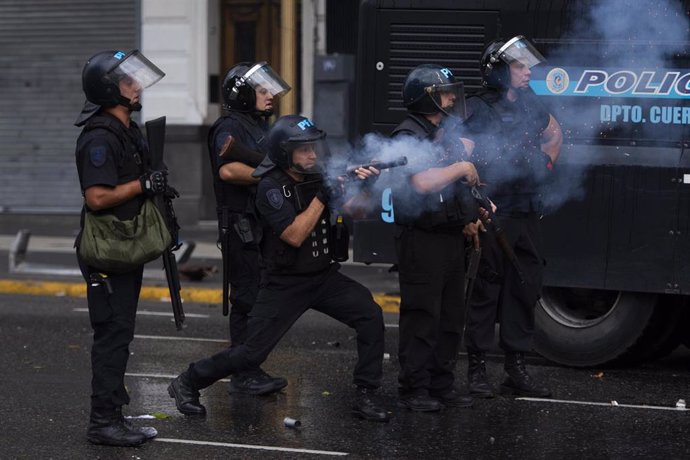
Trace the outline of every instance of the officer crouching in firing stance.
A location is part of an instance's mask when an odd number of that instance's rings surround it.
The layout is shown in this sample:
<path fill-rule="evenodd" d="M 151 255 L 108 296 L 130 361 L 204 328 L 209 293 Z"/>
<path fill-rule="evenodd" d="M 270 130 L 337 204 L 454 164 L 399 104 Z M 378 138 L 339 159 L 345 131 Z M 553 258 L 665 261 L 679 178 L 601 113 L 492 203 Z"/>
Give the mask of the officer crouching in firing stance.
<path fill-rule="evenodd" d="M 540 221 L 543 209 L 541 193 L 560 151 L 563 135 L 558 123 L 529 87 L 531 68 L 545 59 L 522 35 L 507 41 L 497 40 L 486 46 L 481 59 L 480 68 L 486 90 L 468 100 L 468 118 L 466 122 L 470 138 L 478 142 L 472 158 L 486 183 L 488 193 L 497 206 L 495 221 L 499 221 L 513 253 L 509 258 L 504 248 L 500 248 L 494 233 L 498 224 L 490 227 L 482 236 L 482 254 L 477 279 L 469 308 L 466 336 L 469 368 L 468 375 L 470 393 L 477 397 L 491 398 L 495 393 L 485 373 L 485 354 L 493 344 L 496 318 L 500 321 L 500 346 L 505 352 L 504 368 L 507 376 L 501 386 L 501 393 L 525 396 L 548 397 L 551 391 L 533 379 L 527 372 L 524 353 L 533 349 L 534 311 L 541 290 L 544 265 Z"/>
<path fill-rule="evenodd" d="M 289 85 L 265 62 L 253 64 L 244 62 L 233 66 L 227 73 L 224 79 L 222 89 L 226 113 L 218 119 L 209 131 L 208 143 L 218 215 L 220 245 L 223 258 L 224 297 L 229 287 L 229 298 L 224 298 L 223 314 L 227 315 L 229 302 L 229 322 L 231 346 L 238 346 L 246 340 L 249 314 L 254 304 L 259 287 L 260 275 L 257 219 L 255 209 L 256 185 L 260 179 L 251 176 L 255 169 L 262 161 L 267 153 L 268 118 L 273 114 L 273 100 L 289 91 Z M 241 393 L 263 395 L 278 391 L 287 385 L 287 381 L 280 377 L 272 377 L 258 367 L 234 374 L 228 388 L 230 393 Z"/>
<path fill-rule="evenodd" d="M 147 167 L 148 145 L 136 123 L 130 119 L 132 112 L 141 110 L 140 100 L 142 89 L 152 85 L 163 77 L 164 73 L 136 50 L 127 53 L 119 51 L 101 51 L 89 59 L 83 69 L 82 84 L 87 101 L 75 124 L 84 127 L 76 145 L 76 163 L 84 201 L 81 222 L 82 232 L 84 225 L 84 212 L 111 213 L 121 220 L 133 219 L 139 212 L 145 198 L 165 192 L 167 181 L 165 171 L 152 171 Z M 137 305 L 142 283 L 143 265 L 122 274 L 106 273 L 88 265 L 77 255 L 81 271 L 87 283 L 87 298 L 91 325 L 94 332 L 91 352 L 92 368 L 92 387 L 90 421 L 87 436 L 91 443 L 119 446 L 136 446 L 158 435 L 153 427 L 137 427 L 122 417 L 121 407 L 130 401 L 124 382 L 124 377 L 129 354 L 129 345 L 133 338 Z M 94 283 L 93 276 L 100 277 L 101 283 Z"/>
<path fill-rule="evenodd" d="M 372 392 L 381 385 L 384 343 L 384 329 L 382 311 L 365 287 L 339 272 L 339 264 L 332 262 L 330 215 L 329 203 L 342 193 L 342 183 L 331 184 L 321 173 L 317 162 L 325 159 L 325 134 L 308 119 L 294 114 L 279 118 L 269 132 L 267 157 L 254 173 L 261 178 L 258 185 L 256 203 L 263 228 L 263 236 L 260 244 L 263 264 L 261 286 L 248 323 L 248 337 L 244 344 L 223 351 L 194 363 L 171 383 L 168 393 L 175 398 L 178 410 L 187 415 L 205 415 L 206 409 L 199 401 L 199 390 L 209 386 L 220 379 L 263 363 L 273 348 L 301 315 L 311 308 L 326 314 L 356 330 L 359 359 L 354 370 L 353 382 L 357 388 L 352 415 L 369 420 L 383 422 L 388 420 L 388 413 L 375 403 Z M 375 180 L 379 170 L 359 168 L 355 171 L 361 181 Z"/>
<path fill-rule="evenodd" d="M 449 69 L 433 64 L 422 64 L 409 73 L 403 85 L 403 101 L 408 111 L 407 118 L 394 129 L 393 137 L 410 136 L 420 140 L 429 140 L 429 149 L 432 153 L 414 166 L 406 168 L 408 179 L 401 190 L 395 192 L 395 241 L 398 263 L 401 300 L 399 326 L 399 404 L 410 410 L 420 412 L 434 412 L 446 407 L 470 407 L 473 400 L 456 389 L 454 372 L 462 336 L 464 316 L 465 239 L 470 239 L 478 246 L 478 231 L 482 227 L 479 207 L 469 194 L 470 186 L 478 185 L 479 179 L 475 166 L 467 160 L 466 149 L 473 145 L 461 136 L 464 113 L 464 94 L 462 82 L 457 82 Z"/>

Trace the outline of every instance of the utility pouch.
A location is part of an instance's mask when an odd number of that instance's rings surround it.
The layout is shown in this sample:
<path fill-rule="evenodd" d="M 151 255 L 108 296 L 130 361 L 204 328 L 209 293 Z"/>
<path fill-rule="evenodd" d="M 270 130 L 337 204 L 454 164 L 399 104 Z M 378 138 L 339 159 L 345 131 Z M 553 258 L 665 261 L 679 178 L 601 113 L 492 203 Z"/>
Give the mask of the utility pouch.
<path fill-rule="evenodd" d="M 254 242 L 254 238 L 252 230 L 251 222 L 247 217 L 243 216 L 237 216 L 233 225 L 234 228 L 240 239 L 244 243 L 249 243 Z"/>
<path fill-rule="evenodd" d="M 348 260 L 349 256 L 349 230 L 344 221 L 342 216 L 338 215 L 336 219 L 336 223 L 331 226 L 330 245 L 329 243 L 332 261 L 343 262 Z"/>
<path fill-rule="evenodd" d="M 124 273 L 132 270 L 158 257 L 169 248 L 172 242 L 172 237 L 163 217 L 153 202 L 148 198 L 143 204 L 139 214 L 130 220 L 120 220 L 112 214 L 96 214 L 89 212 L 85 212 L 84 225 L 78 248 L 79 255 L 87 265 L 109 273 Z"/>

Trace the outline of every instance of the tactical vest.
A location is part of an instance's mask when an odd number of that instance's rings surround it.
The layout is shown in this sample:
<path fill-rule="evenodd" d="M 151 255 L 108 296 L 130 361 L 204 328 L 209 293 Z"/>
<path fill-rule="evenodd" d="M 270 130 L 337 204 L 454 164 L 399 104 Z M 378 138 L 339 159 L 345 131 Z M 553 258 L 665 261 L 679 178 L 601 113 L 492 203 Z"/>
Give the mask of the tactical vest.
<path fill-rule="evenodd" d="M 485 92 L 476 96 L 489 107 L 491 115 L 491 125 L 483 127 L 488 133 L 492 133 L 490 143 L 499 145 L 492 145 L 484 152 L 485 158 L 484 164 L 477 164 L 482 180 L 490 184 L 490 194 L 502 212 L 541 212 L 542 205 L 539 194 L 546 170 L 541 145 L 541 129 L 538 125 L 535 111 L 529 100 L 509 103 L 495 93 Z M 505 173 L 506 169 L 511 172 L 508 178 Z M 481 140 L 477 147 L 482 150 Z"/>
<path fill-rule="evenodd" d="M 280 239 L 280 235 L 276 234 L 270 227 L 264 226 L 261 244 L 261 254 L 268 274 L 286 274 L 293 275 L 319 272 L 329 267 L 331 263 L 330 234 L 330 214 L 326 206 L 315 227 L 299 248 L 291 246 Z M 293 206 L 298 214 L 303 211 L 299 211 L 294 186 L 294 181 L 280 169 L 276 168 L 265 174 L 278 184 L 285 200 Z"/>
<path fill-rule="evenodd" d="M 78 148 L 81 148 L 81 142 L 91 131 L 98 129 L 104 129 L 112 133 L 117 140 L 118 146 L 113 146 L 117 163 L 119 184 L 128 182 L 138 178 L 150 167 L 150 157 L 147 144 L 137 125 L 134 121 L 130 121 L 130 128 L 125 127 L 119 120 L 107 115 L 97 114 L 89 119 L 85 125 L 78 141 Z M 132 219 L 138 212 L 144 200 L 142 194 L 130 200 L 107 210 L 123 220 Z M 80 177 L 83 172 L 79 171 Z"/>
<path fill-rule="evenodd" d="M 219 221 L 224 211 L 253 214 L 256 189 L 256 185 L 245 185 L 231 184 L 221 180 L 218 171 L 218 160 L 216 156 L 214 141 L 217 129 L 225 121 L 231 119 L 239 123 L 246 132 L 255 145 L 244 145 L 247 149 L 256 150 L 265 154 L 264 147 L 267 134 L 265 127 L 254 120 L 247 114 L 230 111 L 227 115 L 219 118 L 210 128 L 207 139 L 207 147 L 213 175 L 213 183 Z M 241 142 L 238 138 L 234 142 Z"/>
<path fill-rule="evenodd" d="M 112 117 L 105 115 L 95 115 L 88 120 L 83 129 L 83 134 L 91 131 L 95 129 L 105 129 L 114 134 L 122 148 L 118 160 L 118 167 L 124 167 L 120 177 L 130 174 L 139 177 L 150 165 L 150 157 L 147 144 L 142 135 L 137 124 L 131 120 L 129 129 L 120 122 Z M 136 167 L 132 167 L 130 159 L 133 159 Z M 131 130 L 136 130 L 137 136 L 133 136 Z"/>
<path fill-rule="evenodd" d="M 459 181 L 454 182 L 438 192 L 427 194 L 419 194 L 405 181 L 402 186 L 393 191 L 393 196 L 396 223 L 432 231 L 454 231 L 477 218 L 478 214 L 477 206 L 471 196 L 470 189 Z M 432 139 L 436 132 L 436 127 L 426 119 L 416 114 L 408 114 L 407 118 L 393 130 L 392 137 L 402 132 L 412 132 L 417 139 Z M 446 156 L 442 158 L 437 158 L 435 162 L 430 161 L 430 165 L 434 167 L 444 167 L 465 159 L 464 152 L 455 150 L 446 152 Z"/>

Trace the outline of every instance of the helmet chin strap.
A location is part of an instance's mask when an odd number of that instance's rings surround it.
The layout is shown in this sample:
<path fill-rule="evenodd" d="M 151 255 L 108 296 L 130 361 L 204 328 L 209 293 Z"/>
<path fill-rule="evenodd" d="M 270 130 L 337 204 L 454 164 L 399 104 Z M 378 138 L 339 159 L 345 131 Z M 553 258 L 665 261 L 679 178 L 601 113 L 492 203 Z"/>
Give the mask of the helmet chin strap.
<path fill-rule="evenodd" d="M 289 169 L 296 173 L 298 173 L 304 175 L 310 175 L 321 174 L 322 172 L 320 168 L 316 166 L 314 168 L 307 170 L 298 165 L 296 165 L 291 162 L 290 167 Z"/>
<path fill-rule="evenodd" d="M 451 114 L 445 109 L 440 105 L 438 103 L 430 94 L 429 96 L 432 100 L 434 104 L 438 109 L 442 116 L 451 116 Z"/>
<path fill-rule="evenodd" d="M 253 114 L 256 117 L 264 118 L 266 119 L 270 118 L 273 114 L 274 113 L 273 109 L 261 110 L 254 109 Z"/>
<path fill-rule="evenodd" d="M 307 170 L 299 165 L 294 164 L 290 158 L 289 165 L 289 169 L 296 173 L 304 175 L 309 175 L 322 174 L 323 172 L 322 168 L 318 165 L 316 165 L 312 168 Z"/>
<path fill-rule="evenodd" d="M 119 105 L 121 105 L 125 107 L 131 111 L 129 112 L 136 112 L 141 111 L 142 107 L 142 106 L 139 102 L 133 103 L 131 103 L 131 100 L 121 95 L 119 97 Z"/>

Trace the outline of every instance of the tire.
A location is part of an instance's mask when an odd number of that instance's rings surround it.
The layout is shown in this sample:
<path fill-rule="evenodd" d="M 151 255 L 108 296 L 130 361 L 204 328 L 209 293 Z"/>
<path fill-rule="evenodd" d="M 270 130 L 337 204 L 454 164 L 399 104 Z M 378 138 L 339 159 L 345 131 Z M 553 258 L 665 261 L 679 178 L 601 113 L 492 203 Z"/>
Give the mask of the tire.
<path fill-rule="evenodd" d="M 646 341 L 650 332 L 649 326 L 654 316 L 657 299 L 655 294 L 636 293 L 600 290 L 544 287 L 542 298 L 537 305 L 535 313 L 535 348 L 541 355 L 554 362 L 573 367 L 594 367 L 614 363 L 633 363 L 641 356 L 639 352 L 647 349 Z"/>

